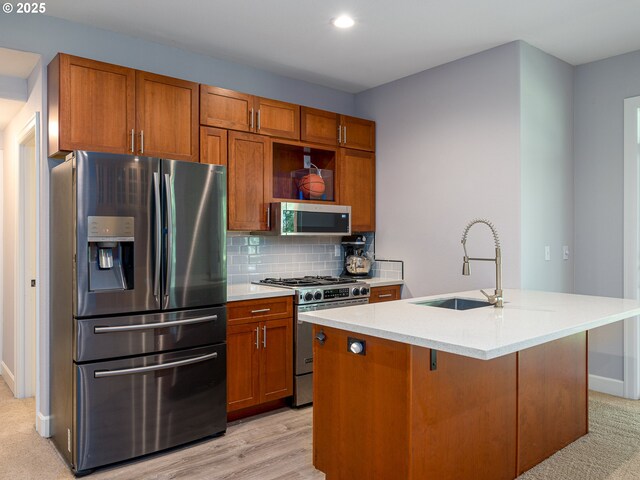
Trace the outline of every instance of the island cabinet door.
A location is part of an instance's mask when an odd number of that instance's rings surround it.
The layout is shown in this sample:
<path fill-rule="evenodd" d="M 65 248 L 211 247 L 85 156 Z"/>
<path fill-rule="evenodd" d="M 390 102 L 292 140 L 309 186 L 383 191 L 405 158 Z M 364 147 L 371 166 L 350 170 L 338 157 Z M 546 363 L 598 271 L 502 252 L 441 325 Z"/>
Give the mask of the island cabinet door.
<path fill-rule="evenodd" d="M 326 339 L 323 343 L 314 339 L 313 458 L 314 466 L 325 473 L 327 480 L 348 479 L 408 479 L 409 442 L 408 419 L 409 358 L 407 345 L 324 327 L 314 326 L 314 338 L 322 332 Z M 350 335 L 365 342 L 364 356 L 351 353 L 348 347 Z"/>
<path fill-rule="evenodd" d="M 516 434 L 517 404 L 516 353 L 491 360 L 480 360 L 444 352 L 436 352 L 436 365 L 434 369 L 430 367 L 431 349 L 419 347 L 412 347 L 411 429 L 412 440 L 411 479 L 443 479 L 510 480 L 516 478 Z"/>
<path fill-rule="evenodd" d="M 260 403 L 259 363 L 260 357 L 260 322 L 235 325 L 228 325 L 227 330 L 227 411 L 229 412 L 252 406 Z"/>

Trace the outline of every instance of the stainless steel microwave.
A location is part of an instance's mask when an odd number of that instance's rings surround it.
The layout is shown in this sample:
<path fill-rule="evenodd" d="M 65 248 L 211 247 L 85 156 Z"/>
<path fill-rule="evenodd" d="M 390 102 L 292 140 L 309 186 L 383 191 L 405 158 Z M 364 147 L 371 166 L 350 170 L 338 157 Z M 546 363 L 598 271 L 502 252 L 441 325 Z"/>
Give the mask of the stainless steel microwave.
<path fill-rule="evenodd" d="M 274 235 L 291 236 L 342 236 L 351 234 L 351 206 L 288 202 L 271 203 L 271 221 L 272 229 L 268 232 L 260 232 Z"/>

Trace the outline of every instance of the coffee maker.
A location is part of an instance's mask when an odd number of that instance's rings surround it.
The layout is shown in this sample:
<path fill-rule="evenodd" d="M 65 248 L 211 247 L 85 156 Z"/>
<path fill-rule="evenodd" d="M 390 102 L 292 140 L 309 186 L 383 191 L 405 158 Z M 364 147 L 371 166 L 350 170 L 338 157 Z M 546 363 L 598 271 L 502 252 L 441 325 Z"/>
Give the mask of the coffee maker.
<path fill-rule="evenodd" d="M 371 278 L 371 272 L 373 265 L 373 260 L 370 255 L 365 253 L 366 243 L 366 237 L 362 235 L 343 236 L 341 243 L 344 255 L 344 268 L 341 277 L 346 277 Z"/>

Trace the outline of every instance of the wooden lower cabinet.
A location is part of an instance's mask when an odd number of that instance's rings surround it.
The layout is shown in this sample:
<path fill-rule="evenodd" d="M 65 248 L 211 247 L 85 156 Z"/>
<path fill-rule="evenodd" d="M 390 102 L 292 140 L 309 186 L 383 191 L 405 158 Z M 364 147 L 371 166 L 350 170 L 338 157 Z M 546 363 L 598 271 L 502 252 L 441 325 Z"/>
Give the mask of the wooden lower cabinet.
<path fill-rule="evenodd" d="M 290 297 L 274 300 L 230 302 L 228 311 L 227 342 L 227 411 L 231 412 L 262 404 L 293 395 L 293 319 L 291 307 L 292 301 Z"/>
<path fill-rule="evenodd" d="M 370 291 L 369 303 L 376 303 L 389 301 L 400 300 L 401 298 L 401 285 L 391 285 L 389 286 L 372 287 Z"/>
<path fill-rule="evenodd" d="M 436 369 L 431 368 L 431 350 L 378 338 L 315 325 L 314 336 L 321 331 L 326 335 L 323 345 L 314 340 L 313 465 L 325 473 L 327 480 L 347 478 L 401 478 L 411 480 L 475 479 L 480 480 L 510 480 L 587 432 L 586 335 L 580 334 L 491 360 L 480 360 L 438 351 Z M 347 347 L 349 336 L 366 341 L 365 355 L 350 354 Z"/>

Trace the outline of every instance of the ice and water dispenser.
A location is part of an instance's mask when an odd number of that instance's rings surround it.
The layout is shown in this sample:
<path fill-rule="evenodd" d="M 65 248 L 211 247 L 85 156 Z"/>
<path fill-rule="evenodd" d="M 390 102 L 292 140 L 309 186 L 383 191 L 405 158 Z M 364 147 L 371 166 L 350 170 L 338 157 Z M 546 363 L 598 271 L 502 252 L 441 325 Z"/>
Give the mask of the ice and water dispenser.
<path fill-rule="evenodd" d="M 89 287 L 89 291 L 128 290 L 133 289 L 134 247 L 134 218 L 118 216 L 88 216 L 88 223 Z"/>

